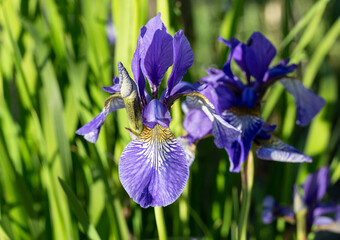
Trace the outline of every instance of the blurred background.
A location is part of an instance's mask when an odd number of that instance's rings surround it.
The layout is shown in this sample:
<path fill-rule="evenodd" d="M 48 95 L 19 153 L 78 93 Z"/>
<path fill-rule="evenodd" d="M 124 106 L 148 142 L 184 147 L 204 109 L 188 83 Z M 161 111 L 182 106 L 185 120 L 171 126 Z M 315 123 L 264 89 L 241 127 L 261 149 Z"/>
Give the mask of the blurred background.
<path fill-rule="evenodd" d="M 233 36 L 245 42 L 253 31 L 261 31 L 279 51 L 274 63 L 285 57 L 300 65 L 294 76 L 302 80 L 305 86 L 326 99 L 326 105 L 309 126 L 303 128 L 295 125 L 295 103 L 279 84 L 272 88 L 264 99 L 263 118 L 278 126 L 274 134 L 289 144 L 313 157 L 313 163 L 292 164 L 255 160 L 255 178 L 247 232 L 252 239 L 295 239 L 295 226 L 280 220 L 265 226 L 261 220 L 262 201 L 266 195 L 271 194 L 283 205 L 291 205 L 293 184 L 303 182 L 307 174 L 325 165 L 331 165 L 331 196 L 339 202 L 340 154 L 340 97 L 340 0 L 303 1 L 283 0 L 266 1 L 258 0 L 211 1 L 207 0 L 103 0 L 0 0 L 0 239 L 157 239 L 157 232 L 153 208 L 143 209 L 131 200 L 119 182 L 118 165 L 120 154 L 130 139 L 127 130 L 127 118 L 124 109 L 110 115 L 106 120 L 97 143 L 92 144 L 75 134 L 75 130 L 89 121 L 100 112 L 108 95 L 100 87 L 111 85 L 113 76 L 117 76 L 117 62 L 121 61 L 129 69 L 140 27 L 159 12 L 170 33 L 183 29 L 192 47 L 195 57 L 194 63 L 183 80 L 194 82 L 205 76 L 205 69 L 209 67 L 221 67 L 226 60 L 227 48 L 216 40 L 219 35 L 229 39 Z M 176 202 L 164 209 L 168 235 L 174 239 L 229 239 L 231 231 L 235 230 L 239 212 L 240 174 L 229 172 L 229 161 L 226 152 L 215 148 L 212 138 L 208 138 L 198 143 L 196 158 L 191 168 L 190 178 L 182 195 Z M 171 128 L 177 137 L 185 132 L 181 128 L 182 116 L 179 103 L 173 107 Z"/>

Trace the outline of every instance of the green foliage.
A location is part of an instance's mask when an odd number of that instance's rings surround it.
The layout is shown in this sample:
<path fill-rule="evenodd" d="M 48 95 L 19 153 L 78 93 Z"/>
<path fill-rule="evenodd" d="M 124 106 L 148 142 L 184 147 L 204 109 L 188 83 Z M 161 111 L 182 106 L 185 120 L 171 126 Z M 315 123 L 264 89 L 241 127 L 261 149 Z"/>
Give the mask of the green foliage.
<path fill-rule="evenodd" d="M 283 93 L 281 85 L 274 87 L 265 99 L 263 116 L 279 126 L 276 135 L 283 136 L 284 140 L 311 155 L 314 160 L 312 164 L 285 164 L 255 160 L 254 188 L 246 208 L 240 204 L 241 181 L 239 174 L 230 173 L 226 151 L 216 149 L 211 138 L 198 143 L 196 159 L 191 168 L 190 180 L 178 201 L 164 209 L 166 231 L 170 237 L 201 237 L 209 239 L 238 239 L 238 220 L 243 211 L 249 211 L 249 215 L 247 231 L 255 239 L 282 239 L 287 226 L 279 222 L 275 225 L 266 226 L 261 221 L 261 203 L 265 195 L 271 194 L 289 204 L 292 192 L 292 185 L 296 180 L 301 183 L 307 174 L 324 165 L 331 164 L 332 184 L 340 179 L 340 153 L 338 148 L 340 141 L 339 101 L 340 17 L 339 2 L 333 0 L 281 1 L 237 0 L 231 1 L 111 0 L 94 1 L 50 0 L 0 0 L 0 239 L 135 239 L 158 238 L 153 209 L 142 209 L 129 198 L 118 180 L 118 166 L 119 156 L 130 139 L 128 132 L 126 115 L 121 109 L 107 119 L 96 144 L 91 144 L 75 134 L 76 129 L 92 119 L 102 108 L 108 95 L 99 88 L 110 85 L 113 76 L 117 75 L 117 62 L 121 61 L 131 74 L 130 64 L 135 49 L 140 27 L 158 12 L 162 12 L 162 18 L 171 33 L 184 29 L 195 54 L 194 65 L 184 77 L 187 81 L 195 82 L 204 76 L 206 67 L 221 67 L 226 59 L 226 48 L 216 41 L 217 36 L 247 39 L 253 31 L 262 31 L 278 48 L 278 54 L 289 57 L 301 67 L 296 75 L 306 86 L 326 99 L 326 106 L 309 127 L 301 128 L 295 125 L 294 101 Z M 182 134 L 181 122 L 183 118 L 179 102 L 173 107 L 171 128 L 177 136 Z M 111 19 L 115 27 L 116 43 L 110 43 L 107 37 L 108 23 Z"/>

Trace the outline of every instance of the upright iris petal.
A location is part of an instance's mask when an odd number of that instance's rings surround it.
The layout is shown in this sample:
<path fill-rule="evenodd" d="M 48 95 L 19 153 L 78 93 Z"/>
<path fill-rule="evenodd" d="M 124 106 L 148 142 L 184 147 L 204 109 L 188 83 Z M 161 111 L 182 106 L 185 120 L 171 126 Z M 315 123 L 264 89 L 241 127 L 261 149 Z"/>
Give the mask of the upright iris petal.
<path fill-rule="evenodd" d="M 184 188 L 188 179 L 189 173 L 188 163 L 186 159 L 186 155 L 182 147 L 174 137 L 170 130 L 159 125 L 155 125 L 154 129 L 145 128 L 140 136 L 135 140 L 129 143 L 122 153 L 119 164 L 119 176 L 123 186 L 131 198 L 143 207 L 167 206 L 176 200 L 180 195 Z"/>
<path fill-rule="evenodd" d="M 189 43 L 184 34 L 183 30 L 181 30 L 174 34 L 173 48 L 174 52 L 174 62 L 172 71 L 167 83 L 167 86 L 165 96 L 167 99 L 170 95 L 171 91 L 179 82 L 188 69 L 192 64 L 194 59 L 194 56 Z"/>
<path fill-rule="evenodd" d="M 145 94 L 144 92 L 146 84 L 145 78 L 142 71 L 141 66 L 141 60 L 142 48 L 141 43 L 142 45 L 141 34 L 144 28 L 140 29 L 140 33 L 138 37 L 136 49 L 134 53 L 133 58 L 131 64 L 131 69 L 133 73 L 134 78 L 137 84 L 139 97 L 141 98 L 142 104 L 146 104 Z"/>
<path fill-rule="evenodd" d="M 165 73 L 168 69 L 173 63 L 173 39 L 170 34 L 167 33 L 167 30 L 160 18 L 160 14 L 149 21 L 140 35 L 141 46 L 141 67 L 144 75 L 148 78 L 151 89 L 153 93 L 157 92 L 161 81 Z"/>
<path fill-rule="evenodd" d="M 258 32 L 254 32 L 249 39 L 247 45 L 247 50 L 245 54 L 247 66 L 251 75 L 255 77 L 255 80 L 262 81 L 263 77 L 269 66 L 276 54 L 276 50 L 269 40 L 265 38 L 262 34 Z"/>
<path fill-rule="evenodd" d="M 311 174 L 307 177 L 303 186 L 304 192 L 304 200 L 307 204 L 308 205 L 321 201 L 321 200 L 325 194 L 330 181 L 329 180 L 329 169 L 328 167 L 324 167 L 319 169 L 316 173 L 312 174 Z"/>

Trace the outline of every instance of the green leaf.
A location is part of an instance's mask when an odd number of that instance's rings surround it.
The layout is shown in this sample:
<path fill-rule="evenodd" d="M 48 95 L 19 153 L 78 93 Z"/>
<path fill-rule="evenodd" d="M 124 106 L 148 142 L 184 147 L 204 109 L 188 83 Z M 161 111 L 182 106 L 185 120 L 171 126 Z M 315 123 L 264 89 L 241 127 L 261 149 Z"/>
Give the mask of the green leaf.
<path fill-rule="evenodd" d="M 89 220 L 86 214 L 76 196 L 66 183 L 60 178 L 58 178 L 61 185 L 66 195 L 69 202 L 71 208 L 76 216 L 82 227 L 87 236 L 91 239 L 94 240 L 100 239 L 100 237 L 97 232 L 95 228 Z"/>

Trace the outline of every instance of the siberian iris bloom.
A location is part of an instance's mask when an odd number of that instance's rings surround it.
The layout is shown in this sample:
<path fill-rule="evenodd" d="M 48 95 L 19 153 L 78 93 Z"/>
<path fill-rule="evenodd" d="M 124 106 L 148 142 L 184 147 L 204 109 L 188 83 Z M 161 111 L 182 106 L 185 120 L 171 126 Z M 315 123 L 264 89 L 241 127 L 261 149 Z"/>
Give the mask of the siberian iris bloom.
<path fill-rule="evenodd" d="M 242 164 L 247 158 L 253 141 L 256 143 L 256 153 L 259 159 L 293 162 L 310 162 L 311 158 L 304 155 L 293 147 L 286 144 L 270 134 L 276 127 L 264 122 L 261 113 L 261 105 L 262 99 L 267 89 L 278 80 L 295 99 L 297 107 L 297 124 L 305 127 L 324 105 L 324 100 L 305 88 L 300 81 L 285 76 L 293 71 L 298 67 L 294 64 L 289 64 L 289 59 L 283 60 L 277 65 L 270 67 L 272 61 L 276 54 L 276 50 L 269 40 L 265 38 L 260 32 L 253 32 L 246 45 L 235 38 L 233 38 L 229 41 L 219 38 L 226 46 L 230 48 L 230 52 L 222 70 L 216 69 L 207 69 L 209 75 L 201 79 L 206 86 L 201 93 L 207 97 L 214 106 L 218 114 L 230 124 L 238 129 L 242 132 L 241 136 L 229 146 L 226 147 L 220 144 L 215 144 L 220 148 L 225 148 L 228 153 L 230 161 L 230 171 L 239 172 Z M 187 111 L 183 125 L 188 133 L 188 137 L 193 143 L 206 135 L 211 133 L 216 137 L 209 124 L 209 118 L 202 112 L 198 110 Z M 233 74 L 231 67 L 232 60 L 234 60 L 244 75 L 244 79 L 239 78 Z"/>
<path fill-rule="evenodd" d="M 198 91 L 202 87 L 199 83 L 193 84 L 181 81 L 183 76 L 193 63 L 194 56 L 189 43 L 181 29 L 172 37 L 158 15 L 140 29 L 136 48 L 131 65 L 134 81 L 129 75 L 122 63 L 118 64 L 119 77 L 113 79 L 113 86 L 102 88 L 111 95 L 106 101 L 103 110 L 90 122 L 76 131 L 77 134 L 84 135 L 85 139 L 93 143 L 97 140 L 101 128 L 105 119 L 108 114 L 121 108 L 126 108 L 128 116 L 132 141 L 126 146 L 121 155 L 119 163 L 119 177 L 123 186 L 131 198 L 143 207 L 156 206 L 165 206 L 171 204 L 179 197 L 185 186 L 189 175 L 189 167 L 194 157 L 188 148 L 185 139 L 175 137 L 169 128 L 171 118 L 169 110 L 175 101 L 182 97 L 187 96 L 191 102 L 190 107 L 202 109 L 210 116 L 216 129 L 217 135 L 228 136 L 230 144 L 240 135 L 239 131 L 222 119 L 215 111 L 212 104 L 202 95 Z M 172 64 L 172 69 L 166 88 L 160 96 L 158 92 L 163 77 Z M 146 78 L 151 90 L 151 97 L 146 90 Z"/>
<path fill-rule="evenodd" d="M 340 206 L 333 202 L 327 203 L 322 202 L 322 200 L 325 196 L 330 183 L 329 172 L 329 167 L 323 167 L 314 173 L 308 175 L 302 187 L 302 193 L 300 193 L 297 184 L 294 188 L 294 211 L 292 208 L 280 206 L 271 196 L 267 196 L 264 200 L 263 204 L 262 219 L 265 224 L 269 224 L 276 218 L 281 217 L 291 222 L 294 222 L 295 217 L 293 213 L 297 214 L 301 211 L 306 210 L 305 220 L 306 222 L 306 229 L 307 233 L 312 232 L 312 226 L 316 226 L 316 230 L 326 230 L 340 233 Z"/>

